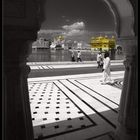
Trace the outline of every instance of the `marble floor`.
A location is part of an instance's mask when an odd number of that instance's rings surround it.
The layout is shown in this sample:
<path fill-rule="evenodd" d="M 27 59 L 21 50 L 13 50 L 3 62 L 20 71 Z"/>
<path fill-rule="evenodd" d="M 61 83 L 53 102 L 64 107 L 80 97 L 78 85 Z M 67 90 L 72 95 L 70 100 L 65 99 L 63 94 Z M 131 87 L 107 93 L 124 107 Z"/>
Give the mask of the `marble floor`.
<path fill-rule="evenodd" d="M 96 61 L 93 61 L 89 62 L 77 62 L 79 63 L 75 62 L 65 62 L 61 63 L 60 61 L 60 63 L 50 62 L 28 62 L 27 65 L 29 65 L 32 71 L 33 70 L 38 70 L 42 69 L 49 70 L 59 69 L 66 68 L 73 68 L 88 67 L 97 67 L 97 63 Z M 115 60 L 113 61 L 112 59 L 111 64 L 111 66 L 114 66 L 123 65 L 123 61 L 121 60 Z"/>
<path fill-rule="evenodd" d="M 109 134 L 115 130 L 117 125 L 118 110 L 123 82 L 124 71 L 119 71 L 115 72 L 111 72 L 111 76 L 114 81 L 114 84 L 101 85 L 102 73 L 85 74 L 62 76 L 48 77 L 28 78 L 28 83 L 30 102 L 31 111 L 33 127 L 34 131 L 34 136 L 35 140 L 96 140 L 101 140 L 99 139 L 109 140 L 111 139 Z"/>

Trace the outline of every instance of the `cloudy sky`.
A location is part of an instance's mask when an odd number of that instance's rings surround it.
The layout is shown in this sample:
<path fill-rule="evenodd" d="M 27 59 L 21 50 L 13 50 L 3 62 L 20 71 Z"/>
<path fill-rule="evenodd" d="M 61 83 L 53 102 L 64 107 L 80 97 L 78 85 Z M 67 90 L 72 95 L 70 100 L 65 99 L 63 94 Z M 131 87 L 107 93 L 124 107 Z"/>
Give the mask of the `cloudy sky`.
<path fill-rule="evenodd" d="M 41 29 L 46 29 L 51 32 L 59 30 L 60 32 L 60 30 L 64 31 L 64 34 L 68 36 L 76 35 L 80 35 L 84 34 L 88 32 L 93 32 L 110 31 L 114 31 L 114 25 L 113 20 L 114 20 L 112 15 L 107 6 L 103 1 L 104 0 L 46 0 L 46 4 L 44 6 L 45 12 L 45 16 L 46 18 L 42 25 Z"/>

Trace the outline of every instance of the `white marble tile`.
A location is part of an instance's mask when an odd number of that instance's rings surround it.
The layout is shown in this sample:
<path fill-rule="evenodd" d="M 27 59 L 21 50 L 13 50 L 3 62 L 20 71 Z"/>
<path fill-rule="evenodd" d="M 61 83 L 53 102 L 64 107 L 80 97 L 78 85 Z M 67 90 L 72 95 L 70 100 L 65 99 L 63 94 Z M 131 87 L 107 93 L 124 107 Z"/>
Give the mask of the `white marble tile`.
<path fill-rule="evenodd" d="M 71 101 L 71 100 L 86 113 L 97 125 L 91 129 L 93 133 L 94 136 L 115 129 L 110 125 L 83 102 L 78 98 L 76 97 L 78 96 L 87 103 L 115 124 L 117 123 L 117 113 L 112 113 L 108 107 L 103 104 L 104 103 L 113 108 L 117 107 L 118 106 L 112 102 L 118 103 L 119 105 L 120 94 L 121 96 L 121 90 L 108 85 L 101 85 L 100 81 L 99 80 L 102 76 L 102 74 L 100 73 L 93 74 L 74 75 L 70 76 L 61 76 L 49 78 L 49 76 L 47 80 L 41 78 L 36 81 L 37 79 L 32 79 L 28 81 L 29 83 L 29 95 L 31 104 L 31 112 L 32 118 L 36 118 L 33 121 L 33 126 L 46 125 L 47 129 L 49 130 L 53 129 L 53 134 L 58 133 L 64 131 L 62 130 L 67 131 L 70 129 L 78 128 L 81 125 L 89 125 L 92 123 L 87 118 L 80 122 L 78 119 L 80 117 L 84 117 L 86 116 L 82 113 L 79 114 L 78 111 L 80 111 Z M 119 71 L 121 72 L 113 72 L 112 74 L 112 78 L 123 78 L 124 71 Z M 80 140 L 81 136 L 79 131 L 76 135 L 75 131 L 72 136 L 69 138 L 67 134 L 66 139 L 75 138 L 77 138 Z M 97 94 L 89 89 L 81 85 L 75 81 L 73 80 L 76 80 L 87 86 L 100 93 L 101 95 Z M 46 131 L 45 128 L 42 129 L 34 130 L 39 132 L 35 136 L 36 138 L 38 134 L 42 132 L 42 130 L 45 135 L 48 135 L 48 133 L 45 134 Z M 61 129 L 55 129 L 53 124 L 57 125 L 61 125 Z M 74 92 L 77 96 L 76 96 L 63 85 L 67 86 Z M 72 82 L 78 86 L 75 86 L 65 79 L 69 79 Z M 99 100 L 97 100 L 93 98 L 89 95 L 85 92 L 87 92 L 93 96 L 98 99 Z M 73 128 L 67 128 L 69 124 L 73 126 Z M 68 117 L 72 119 L 72 121 L 67 121 Z M 59 79 L 64 85 L 59 82 L 55 79 Z M 105 98 L 108 98 L 114 102 L 109 101 L 109 100 Z M 47 118 L 47 120 L 43 120 L 43 118 Z M 59 121 L 54 119 L 59 118 Z M 36 115 L 32 113 L 37 112 Z M 72 100 L 67 99 L 69 97 Z M 48 105 L 47 102 L 51 102 Z M 49 112 L 46 115 L 45 112 Z M 60 112 L 57 115 L 56 112 Z M 59 86 L 61 90 L 58 89 Z M 48 80 L 52 80 L 51 82 Z M 81 131 L 81 133 L 85 133 L 83 132 Z M 54 82 L 55 84 L 51 83 Z M 100 100 L 101 102 L 97 101 Z M 66 97 L 67 94 L 68 97 Z M 59 104 L 56 103 L 59 102 Z M 41 81 L 44 80 L 46 81 Z M 56 84 L 57 86 L 54 85 Z M 56 100 L 59 99 L 61 100 Z M 39 104 L 37 103 L 40 102 Z M 66 113 L 69 112 L 71 113 Z"/>
<path fill-rule="evenodd" d="M 74 64 L 63 65 L 65 64 L 61 64 L 57 65 L 59 64 L 55 65 L 56 64 L 50 65 L 45 65 L 45 63 L 41 62 L 43 63 L 39 62 L 41 63 L 28 63 L 28 65 L 29 65 L 31 69 L 53 69 L 68 68 L 72 68 L 87 67 L 97 67 L 97 63 L 85 64 L 81 63 L 83 64 L 79 63 L 81 64 L 78 63 Z M 123 65 L 123 63 L 121 62 L 117 62 L 119 63 L 111 63 L 111 66 Z"/>
<path fill-rule="evenodd" d="M 48 66 L 41 66 L 45 69 L 49 69 Z"/>
<path fill-rule="evenodd" d="M 38 66 L 30 66 L 31 70 L 38 69 L 39 69 Z"/>
<path fill-rule="evenodd" d="M 102 73 L 95 73 L 91 74 L 83 74 L 73 75 L 61 76 L 47 77 L 42 77 L 32 78 L 28 78 L 28 82 L 34 82 L 45 81 L 49 81 L 50 79 L 50 81 L 62 79 L 72 79 L 83 78 L 90 77 L 97 78 L 98 79 L 102 77 Z M 121 74 L 123 75 L 124 73 L 124 71 L 118 71 L 116 72 L 111 72 L 112 75 Z"/>
<path fill-rule="evenodd" d="M 94 98 L 96 98 L 102 102 L 113 108 L 118 108 L 118 105 L 117 105 L 104 97 L 91 90 L 84 86 L 73 80 L 69 80 L 79 87 L 85 91 L 89 93 L 88 94 L 92 95 L 93 97 L 90 98 L 96 97 Z M 88 85 L 89 85 L 89 81 L 88 83 L 85 84 Z M 92 89 L 92 88 L 91 87 L 91 89 Z"/>

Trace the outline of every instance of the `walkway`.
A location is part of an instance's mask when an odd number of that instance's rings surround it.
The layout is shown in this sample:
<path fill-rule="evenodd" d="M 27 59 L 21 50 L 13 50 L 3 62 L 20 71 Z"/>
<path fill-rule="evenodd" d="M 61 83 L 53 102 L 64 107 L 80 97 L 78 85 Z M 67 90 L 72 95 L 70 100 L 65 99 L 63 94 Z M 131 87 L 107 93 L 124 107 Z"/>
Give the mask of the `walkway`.
<path fill-rule="evenodd" d="M 62 69 L 67 68 L 72 68 L 87 67 L 97 67 L 97 62 L 95 61 L 86 61 L 82 62 L 28 62 L 27 65 L 29 65 L 32 71 L 33 70 L 38 70 L 42 69 L 49 70 L 59 69 L 64 68 Z M 123 65 L 123 60 L 112 60 L 111 63 L 112 66 Z"/>
<path fill-rule="evenodd" d="M 95 140 L 101 138 L 104 140 L 109 140 L 110 132 L 115 130 L 117 124 L 118 110 L 120 100 L 122 84 L 123 84 L 122 80 L 123 80 L 124 71 L 120 71 L 116 72 L 112 72 L 112 78 L 116 82 L 112 85 L 101 85 L 100 80 L 102 77 L 102 73 L 86 74 L 75 75 L 61 76 L 47 77 L 29 78 L 28 80 L 30 101 L 31 107 L 31 112 L 33 123 L 34 132 L 35 140 L 79 140 Z"/>

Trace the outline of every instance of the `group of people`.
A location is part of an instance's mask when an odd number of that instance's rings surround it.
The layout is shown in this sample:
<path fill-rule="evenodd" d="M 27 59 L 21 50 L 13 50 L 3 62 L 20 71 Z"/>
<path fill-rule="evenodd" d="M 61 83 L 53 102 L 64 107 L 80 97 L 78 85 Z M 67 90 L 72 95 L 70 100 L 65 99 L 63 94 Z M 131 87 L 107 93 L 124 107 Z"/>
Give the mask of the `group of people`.
<path fill-rule="evenodd" d="M 82 61 L 81 56 L 81 52 L 79 50 L 77 53 L 77 62 L 81 61 L 80 62 Z M 74 51 L 72 51 L 71 60 L 72 62 L 76 61 Z"/>
<path fill-rule="evenodd" d="M 109 52 L 105 52 L 104 54 L 104 58 L 101 52 L 100 51 L 97 55 L 97 68 L 101 68 L 103 73 L 103 79 L 101 81 L 102 83 L 100 84 L 113 83 L 112 79 L 111 81 L 110 66 L 110 61 Z M 79 50 L 77 53 L 77 62 L 82 61 L 81 57 L 81 53 Z M 72 51 L 71 60 L 71 61 L 75 62 L 73 61 L 76 61 L 74 51 Z"/>
<path fill-rule="evenodd" d="M 110 63 L 109 52 L 105 52 L 104 57 L 104 59 L 101 52 L 100 51 L 97 55 L 97 66 L 98 64 L 97 68 L 102 68 L 103 75 L 103 79 L 101 81 L 102 83 L 101 84 L 111 83 L 112 85 L 113 81 L 112 79 L 111 81 L 110 67 Z"/>

